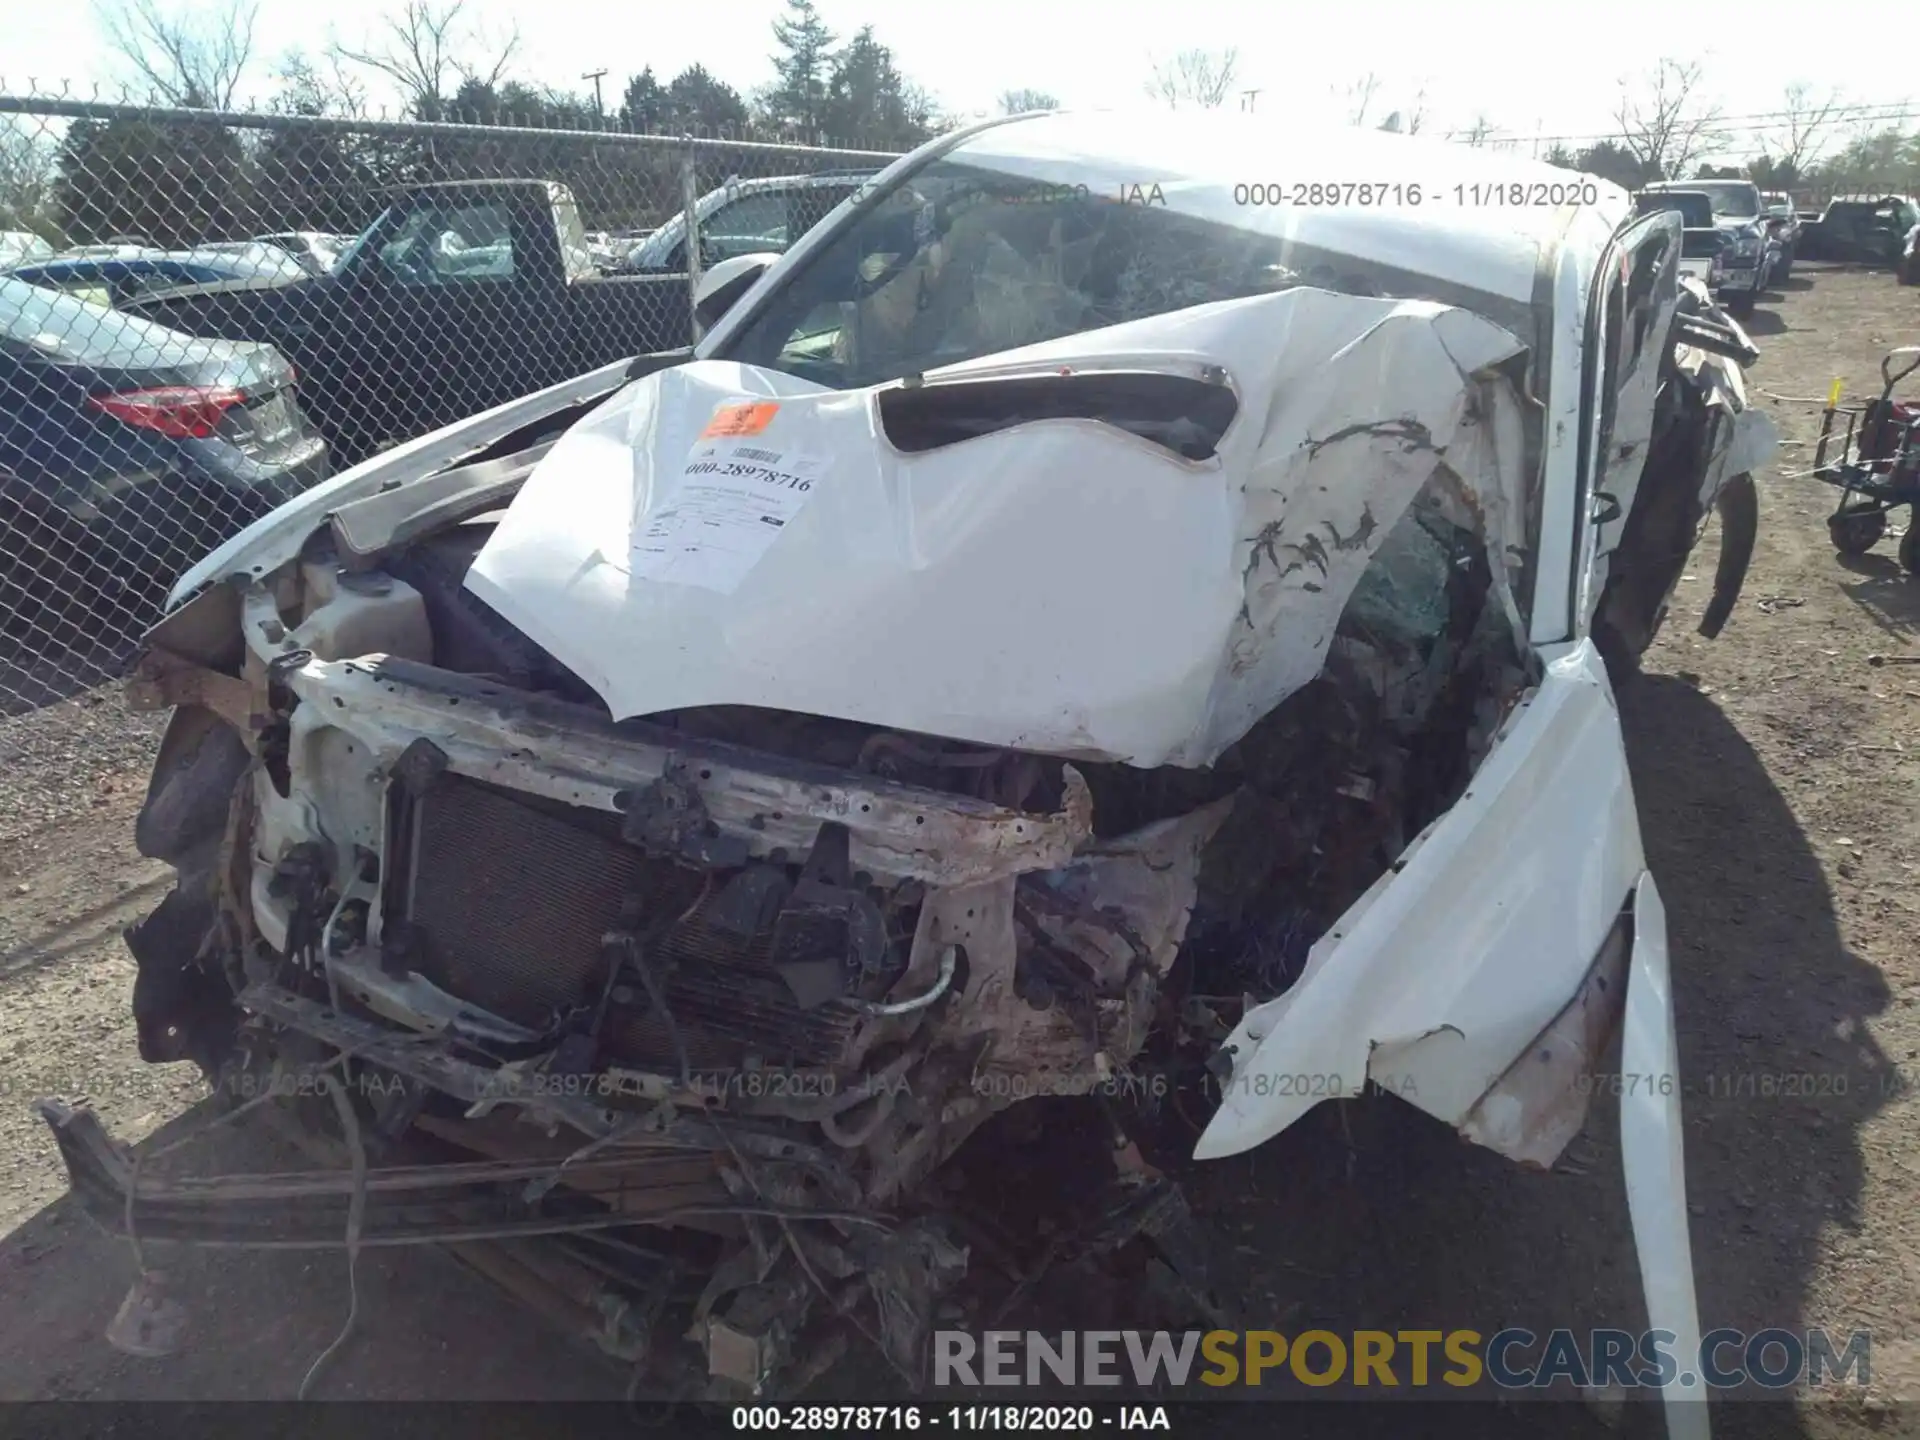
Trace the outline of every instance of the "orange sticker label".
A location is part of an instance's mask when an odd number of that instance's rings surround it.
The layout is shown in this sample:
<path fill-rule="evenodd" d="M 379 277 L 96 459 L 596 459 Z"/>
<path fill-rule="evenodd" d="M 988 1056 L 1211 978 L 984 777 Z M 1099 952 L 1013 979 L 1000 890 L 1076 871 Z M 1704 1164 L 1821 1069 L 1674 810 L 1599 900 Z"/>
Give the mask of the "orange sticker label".
<path fill-rule="evenodd" d="M 745 402 L 724 405 L 716 411 L 700 438 L 707 439 L 758 435 L 765 431 L 779 408 L 776 402 Z"/>

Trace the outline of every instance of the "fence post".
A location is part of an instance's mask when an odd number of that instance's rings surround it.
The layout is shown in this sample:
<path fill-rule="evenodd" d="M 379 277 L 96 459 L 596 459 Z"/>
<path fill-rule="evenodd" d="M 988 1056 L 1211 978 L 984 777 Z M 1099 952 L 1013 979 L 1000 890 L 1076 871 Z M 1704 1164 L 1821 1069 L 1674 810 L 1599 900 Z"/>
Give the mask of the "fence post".
<path fill-rule="evenodd" d="M 699 190 L 695 149 L 689 144 L 681 169 L 686 252 L 687 256 L 690 341 L 696 345 L 701 338 L 701 328 L 695 306 L 702 273 L 700 236 L 697 209 Z"/>

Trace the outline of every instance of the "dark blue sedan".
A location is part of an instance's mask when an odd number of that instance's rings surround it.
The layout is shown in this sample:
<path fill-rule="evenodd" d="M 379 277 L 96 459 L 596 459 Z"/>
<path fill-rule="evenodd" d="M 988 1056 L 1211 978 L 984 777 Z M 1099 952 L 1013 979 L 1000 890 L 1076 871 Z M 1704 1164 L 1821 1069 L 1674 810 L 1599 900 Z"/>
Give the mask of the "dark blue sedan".
<path fill-rule="evenodd" d="M 61 290 L 76 297 L 117 308 L 133 298 L 187 286 L 243 280 L 276 285 L 305 277 L 306 271 L 293 257 L 271 245 L 251 243 L 219 246 L 184 252 L 155 251 L 130 255 L 60 257 L 14 267 L 7 273 L 32 285 Z"/>
<path fill-rule="evenodd" d="M 328 474 L 329 451 L 296 404 L 293 367 L 269 345 L 196 338 L 6 276 L 0 276 L 0 631 L 29 647 L 71 644 L 84 626 L 130 636 L 155 615 L 173 578 L 209 549 Z"/>

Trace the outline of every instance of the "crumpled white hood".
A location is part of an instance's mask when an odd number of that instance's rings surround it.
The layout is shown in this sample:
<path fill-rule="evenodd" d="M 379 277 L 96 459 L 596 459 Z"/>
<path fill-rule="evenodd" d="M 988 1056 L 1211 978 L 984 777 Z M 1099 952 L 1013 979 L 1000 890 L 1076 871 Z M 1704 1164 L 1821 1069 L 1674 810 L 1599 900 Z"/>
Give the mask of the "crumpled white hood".
<path fill-rule="evenodd" d="M 471 569 L 468 588 L 595 688 L 618 719 L 690 706 L 740 704 L 817 714 L 987 744 L 1136 763 L 1204 765 L 1321 668 L 1335 625 L 1370 556 L 1442 461 L 1485 519 L 1496 568 L 1524 529 L 1519 404 L 1506 378 L 1483 373 L 1522 348 L 1512 334 L 1472 313 L 1431 303 L 1369 299 L 1306 289 L 1190 309 L 936 371 L 929 380 L 1018 369 L 1224 367 L 1241 405 L 1214 458 L 1196 464 L 1097 421 L 1043 420 L 916 455 L 897 453 L 881 431 L 874 390 L 830 391 L 785 374 L 711 359 L 655 374 L 624 389 L 567 433 L 537 467 Z M 788 494 L 773 538 L 689 491 L 685 470 L 717 412 L 747 399 L 777 403 L 752 415 L 734 444 L 774 457 Z M 661 546 L 683 552 L 669 569 Z"/>

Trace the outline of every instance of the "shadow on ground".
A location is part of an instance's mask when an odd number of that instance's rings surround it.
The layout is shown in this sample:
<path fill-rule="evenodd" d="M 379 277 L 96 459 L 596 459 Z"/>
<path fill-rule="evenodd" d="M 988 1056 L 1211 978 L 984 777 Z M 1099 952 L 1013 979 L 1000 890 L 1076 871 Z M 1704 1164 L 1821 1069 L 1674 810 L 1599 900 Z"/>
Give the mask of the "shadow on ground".
<path fill-rule="evenodd" d="M 1892 555 L 1869 552 L 1861 555 L 1835 555 L 1835 563 L 1858 578 L 1842 582 L 1840 587 L 1874 625 L 1900 643 L 1910 643 L 1920 625 L 1920 577 L 1909 575 Z"/>
<path fill-rule="evenodd" d="M 1753 748 L 1716 704 L 1679 679 L 1651 674 L 1622 694 L 1622 705 L 1648 857 L 1668 909 L 1682 1072 L 1687 1082 L 1687 1153 L 1694 1253 L 1703 1327 L 1850 1329 L 1844 1316 L 1808 1313 L 1807 1294 L 1830 1228 L 1860 1225 L 1864 1173 L 1858 1132 L 1868 1119 L 1897 1097 L 1898 1073 L 1865 1028 L 1892 1000 L 1879 969 L 1849 951 L 1840 935 L 1831 891 L 1808 839 Z"/>

